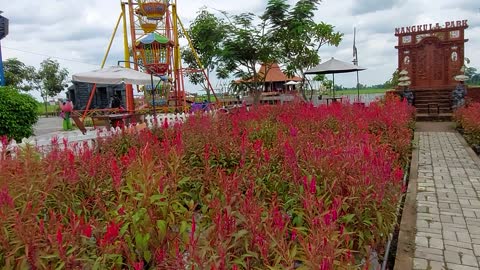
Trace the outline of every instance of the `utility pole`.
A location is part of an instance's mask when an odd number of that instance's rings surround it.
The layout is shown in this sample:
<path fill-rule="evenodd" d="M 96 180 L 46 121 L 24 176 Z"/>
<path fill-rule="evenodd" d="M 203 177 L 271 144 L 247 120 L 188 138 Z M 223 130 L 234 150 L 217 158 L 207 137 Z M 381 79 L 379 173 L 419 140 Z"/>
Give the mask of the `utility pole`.
<path fill-rule="evenodd" d="M 9 23 L 8 19 L 0 15 L 0 39 L 1 40 L 8 35 L 8 31 L 9 29 L 8 27 Z M 1 43 L 0 45 L 0 86 L 5 86 L 5 77 L 4 72 L 2 55 L 1 50 Z M 4 13 L 1 11 L 0 11 L 0 14 Z"/>

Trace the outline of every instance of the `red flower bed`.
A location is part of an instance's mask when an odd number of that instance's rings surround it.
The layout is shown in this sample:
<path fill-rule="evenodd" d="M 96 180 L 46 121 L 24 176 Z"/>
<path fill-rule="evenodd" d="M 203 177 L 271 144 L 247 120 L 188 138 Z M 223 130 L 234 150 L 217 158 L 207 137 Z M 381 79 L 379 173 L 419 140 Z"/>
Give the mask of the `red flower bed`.
<path fill-rule="evenodd" d="M 470 103 L 467 107 L 463 107 L 459 109 L 455 112 L 454 117 L 458 127 L 461 128 L 466 139 L 470 144 L 476 147 L 480 147 L 480 103 Z"/>
<path fill-rule="evenodd" d="M 316 108 L 304 105 L 269 106 L 212 118 L 200 115 L 189 118 L 186 124 L 132 134 L 124 134 L 101 141 L 96 148 L 80 147 L 65 150 L 59 142 L 44 159 L 32 149 L 27 149 L 18 154 L 16 159 L 1 158 L 0 166 L 0 267 L 12 268 L 49 269 L 60 267 L 67 269 L 255 269 L 355 269 L 371 248 L 380 249 L 396 224 L 396 207 L 402 195 L 402 174 L 410 152 L 412 109 L 399 101 L 392 99 L 366 108 L 348 105 Z"/>

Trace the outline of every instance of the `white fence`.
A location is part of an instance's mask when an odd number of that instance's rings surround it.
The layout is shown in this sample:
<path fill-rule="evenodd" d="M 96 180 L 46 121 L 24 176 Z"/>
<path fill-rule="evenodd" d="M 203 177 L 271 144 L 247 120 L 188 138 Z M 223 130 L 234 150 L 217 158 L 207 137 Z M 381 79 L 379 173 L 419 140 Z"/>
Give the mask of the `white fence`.
<path fill-rule="evenodd" d="M 122 132 L 122 128 L 111 128 L 109 131 L 105 126 L 104 128 L 92 129 L 87 130 L 87 134 L 83 134 L 80 130 L 69 131 L 56 134 L 48 134 L 41 136 L 36 136 L 29 138 L 25 138 L 20 142 L 12 141 L 5 147 L 0 141 L 0 155 L 4 150 L 11 155 L 14 155 L 21 148 L 27 147 L 27 145 L 36 147 L 41 151 L 47 151 L 56 140 L 60 146 L 67 145 L 70 147 L 74 147 L 86 145 L 93 146 L 97 138 L 105 138 Z M 178 114 L 157 114 L 156 117 L 152 115 L 145 115 L 145 124 L 147 128 L 160 127 L 162 126 L 167 122 L 169 126 L 179 123 L 184 123 L 191 114 L 185 113 Z M 130 125 L 125 129 L 135 129 L 135 125 Z M 210 111 L 205 113 L 209 115 L 214 115 L 215 111 Z"/>

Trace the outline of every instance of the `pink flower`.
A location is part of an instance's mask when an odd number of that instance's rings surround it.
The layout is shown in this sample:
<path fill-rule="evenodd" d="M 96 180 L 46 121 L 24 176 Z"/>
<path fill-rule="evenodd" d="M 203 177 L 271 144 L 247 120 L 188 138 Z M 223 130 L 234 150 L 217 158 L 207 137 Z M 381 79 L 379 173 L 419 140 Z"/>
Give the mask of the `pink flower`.
<path fill-rule="evenodd" d="M 296 229 L 292 229 L 291 236 L 291 240 L 294 241 L 297 239 L 297 233 Z"/>
<path fill-rule="evenodd" d="M 121 184 L 121 171 L 119 168 L 116 160 L 112 159 L 111 162 L 111 173 L 113 185 L 116 190 L 117 190 L 120 188 Z"/>
<path fill-rule="evenodd" d="M 133 262 L 133 266 L 135 270 L 140 270 L 144 269 L 144 262 L 142 261 L 134 263 Z"/>
<path fill-rule="evenodd" d="M 0 190 L 0 207 L 4 206 L 13 207 L 14 207 L 14 202 L 8 191 L 7 187 L 4 187 L 4 188 Z"/>
<path fill-rule="evenodd" d="M 92 235 L 92 226 L 89 224 L 85 225 L 85 226 L 82 231 L 82 235 L 84 235 L 86 237 L 90 238 Z"/>
<path fill-rule="evenodd" d="M 105 233 L 103 238 L 100 241 L 100 245 L 103 246 L 110 244 L 111 244 L 115 241 L 119 234 L 120 228 L 120 224 L 117 224 L 113 221 L 112 220 L 108 226 L 107 225 L 106 233 Z"/>
<path fill-rule="evenodd" d="M 63 228 L 59 227 L 57 229 L 56 236 L 57 242 L 60 246 L 61 245 L 63 241 L 62 229 Z"/>

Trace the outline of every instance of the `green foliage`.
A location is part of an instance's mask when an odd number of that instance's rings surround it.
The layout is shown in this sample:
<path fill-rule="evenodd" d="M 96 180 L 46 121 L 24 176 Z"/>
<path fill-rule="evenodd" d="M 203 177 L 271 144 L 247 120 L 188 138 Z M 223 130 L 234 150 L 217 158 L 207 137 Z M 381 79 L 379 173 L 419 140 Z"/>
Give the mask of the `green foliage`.
<path fill-rule="evenodd" d="M 215 69 L 217 62 L 221 43 L 226 34 L 226 27 L 224 21 L 218 18 L 213 14 L 204 9 L 201 9 L 187 31 L 192 43 L 194 49 L 198 56 L 201 63 L 198 62 L 191 48 L 187 46 L 182 49 L 182 60 L 186 63 L 187 67 L 195 70 L 206 69 L 207 73 Z M 188 78 L 194 85 L 201 85 L 207 92 L 208 98 L 210 101 L 210 89 L 207 84 L 205 76 L 202 72 L 187 73 Z"/>
<path fill-rule="evenodd" d="M 5 75 L 6 85 L 24 91 L 29 91 L 34 89 L 34 81 L 36 76 L 36 72 L 34 66 L 28 66 L 19 60 L 15 58 L 10 58 L 3 62 Z"/>
<path fill-rule="evenodd" d="M 268 24 L 273 40 L 281 46 L 282 50 L 282 59 L 286 66 L 286 73 L 290 76 L 298 75 L 303 76 L 304 71 L 318 64 L 320 60 L 318 53 L 321 47 L 325 45 L 338 46 L 343 37 L 342 33 L 334 31 L 334 26 L 323 22 L 317 23 L 314 18 L 314 13 L 321 1 L 317 0 L 300 0 L 292 7 L 288 4 L 286 0 L 269 0 L 266 11 L 262 17 Z"/>
<path fill-rule="evenodd" d="M 20 93 L 12 87 L 0 87 L 0 136 L 6 136 L 10 139 L 14 139 L 18 141 L 26 137 L 30 137 L 33 133 L 33 125 L 38 121 L 37 110 L 37 103 L 35 99 L 29 95 Z"/>
<path fill-rule="evenodd" d="M 383 88 L 394 88 L 398 85 L 399 81 L 398 80 L 400 76 L 399 73 L 400 71 L 397 69 L 392 75 L 392 76 L 388 81 L 387 80 L 383 86 Z"/>
<path fill-rule="evenodd" d="M 254 93 L 254 102 L 258 102 L 261 88 L 265 81 L 265 77 L 258 73 L 257 69 L 259 65 L 266 64 L 266 74 L 269 69 L 269 64 L 276 62 L 280 57 L 282 53 L 278 44 L 274 41 L 270 32 L 266 31 L 266 23 L 252 13 L 246 13 L 229 17 L 226 13 L 229 22 L 227 26 L 228 32 L 223 43 L 222 49 L 220 52 L 220 63 L 217 71 L 217 75 L 224 78 L 232 74 L 242 79 L 241 83 L 245 85 L 249 92 Z"/>
<path fill-rule="evenodd" d="M 478 73 L 476 68 L 472 67 L 466 67 L 465 72 L 465 76 L 466 74 L 469 78 L 469 81 L 468 79 L 467 84 L 474 85 L 480 85 L 480 73 Z"/>
<path fill-rule="evenodd" d="M 42 86 L 41 94 L 44 100 L 48 97 L 52 97 L 58 94 L 64 90 L 67 84 L 68 72 L 65 68 L 61 68 L 59 63 L 55 60 L 48 58 L 40 63 L 40 68 L 38 72 L 39 79 L 43 87 Z"/>

